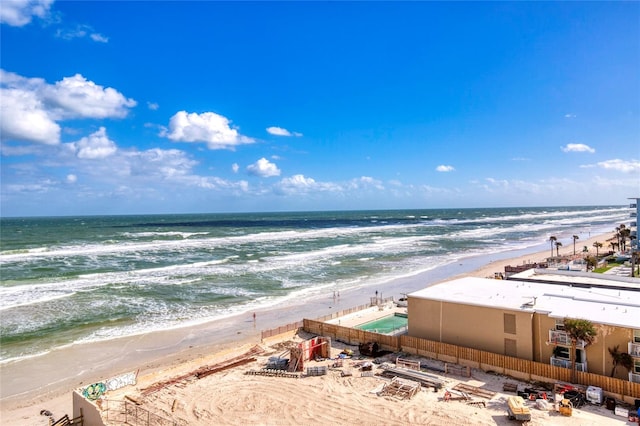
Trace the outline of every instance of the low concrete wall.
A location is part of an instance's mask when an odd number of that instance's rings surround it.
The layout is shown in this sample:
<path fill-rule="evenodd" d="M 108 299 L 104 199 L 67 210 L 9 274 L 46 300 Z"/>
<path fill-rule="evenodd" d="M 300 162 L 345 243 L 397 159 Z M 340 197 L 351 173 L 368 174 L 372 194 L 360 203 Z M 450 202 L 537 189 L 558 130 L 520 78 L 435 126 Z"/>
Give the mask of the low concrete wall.
<path fill-rule="evenodd" d="M 83 416 L 83 426 L 103 426 L 105 425 L 101 416 L 99 408 L 92 402 L 88 400 L 75 390 L 73 393 L 73 417 L 75 418 L 81 415 Z"/>

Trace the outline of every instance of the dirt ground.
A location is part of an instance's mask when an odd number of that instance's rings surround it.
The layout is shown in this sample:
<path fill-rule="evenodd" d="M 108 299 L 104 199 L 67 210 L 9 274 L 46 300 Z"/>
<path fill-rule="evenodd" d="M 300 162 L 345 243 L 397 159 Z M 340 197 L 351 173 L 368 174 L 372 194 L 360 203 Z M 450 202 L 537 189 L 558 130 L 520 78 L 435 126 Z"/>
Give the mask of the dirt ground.
<path fill-rule="evenodd" d="M 270 357 L 283 356 L 289 352 L 285 349 L 309 337 L 304 335 L 276 345 L 258 347 L 262 351 L 252 362 L 214 373 L 199 379 L 193 376 L 159 387 L 153 385 L 172 377 L 184 376 L 187 370 L 166 372 L 159 376 L 140 378 L 136 386 L 122 389 L 106 396 L 115 399 L 129 398 L 139 403 L 140 407 L 184 425 L 240 425 L 362 424 L 409 425 L 516 425 L 517 421 L 509 420 L 506 412 L 507 398 L 516 394 L 503 391 L 504 382 L 517 383 L 519 390 L 536 385 L 517 381 L 508 377 L 471 370 L 471 378 L 442 373 L 444 366 L 440 361 L 396 353 L 377 360 L 359 356 L 358 348 L 332 341 L 331 359 L 307 362 L 299 378 L 253 375 L 246 371 L 263 369 Z M 410 398 L 381 394 L 381 390 L 392 380 L 379 375 L 384 369 L 378 362 L 386 361 L 394 362 L 399 357 L 420 361 L 424 372 L 442 380 L 445 384 L 440 390 L 424 387 Z M 604 406 L 586 405 L 579 409 L 574 408 L 572 417 L 561 416 L 557 411 L 537 409 L 534 401 L 527 401 L 531 414 L 530 425 L 616 425 L 629 424 L 628 419 L 615 415 Z M 480 389 L 488 396 L 469 394 L 471 400 L 445 400 L 445 390 L 453 388 L 460 383 Z M 207 360 L 208 365 L 223 365 L 225 360 L 235 359 L 243 353 L 239 351 Z M 304 373 L 307 367 L 318 367 L 327 366 L 327 375 L 308 376 Z M 346 349 L 353 350 L 353 356 L 342 361 L 342 367 L 333 367 L 339 354 Z M 363 377 L 360 365 L 367 362 L 372 365 L 373 377 Z M 202 363 L 192 366 L 195 370 L 202 367 Z M 244 347 L 245 353 L 251 348 Z"/>

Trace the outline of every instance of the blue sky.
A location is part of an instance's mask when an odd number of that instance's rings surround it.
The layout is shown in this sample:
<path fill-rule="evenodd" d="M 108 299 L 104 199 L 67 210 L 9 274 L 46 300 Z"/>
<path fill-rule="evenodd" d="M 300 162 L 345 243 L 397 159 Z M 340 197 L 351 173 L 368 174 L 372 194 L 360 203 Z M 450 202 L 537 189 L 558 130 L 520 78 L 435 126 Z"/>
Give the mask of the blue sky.
<path fill-rule="evenodd" d="M 392 2 L 204 2 L 4 0 L 0 3 L 1 216 L 219 212 L 626 204 L 628 197 L 640 197 L 640 2 Z"/>

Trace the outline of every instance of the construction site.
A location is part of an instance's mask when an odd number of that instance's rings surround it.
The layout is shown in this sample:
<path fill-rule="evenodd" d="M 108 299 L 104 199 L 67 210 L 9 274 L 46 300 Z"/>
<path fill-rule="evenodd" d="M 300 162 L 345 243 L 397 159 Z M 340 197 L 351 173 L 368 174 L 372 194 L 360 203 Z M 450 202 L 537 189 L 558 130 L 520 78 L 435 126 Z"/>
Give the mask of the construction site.
<path fill-rule="evenodd" d="M 349 343 L 297 329 L 257 343 L 145 376 L 137 377 L 135 384 L 105 392 L 92 400 L 74 394 L 74 412 L 76 399 L 82 406 L 85 424 L 121 425 L 221 425 L 254 424 L 269 425 L 330 423 L 334 424 L 377 423 L 392 425 L 421 424 L 472 424 L 487 425 L 521 423 L 536 425 L 563 424 L 604 425 L 628 424 L 634 420 L 629 410 L 613 410 L 603 404 L 583 404 L 568 411 L 563 405 L 564 393 L 575 389 L 571 385 L 565 384 L 522 381 L 508 376 L 407 353 L 386 350 L 375 342 Z M 362 321 L 377 313 L 368 312 L 352 316 L 354 321 Z"/>

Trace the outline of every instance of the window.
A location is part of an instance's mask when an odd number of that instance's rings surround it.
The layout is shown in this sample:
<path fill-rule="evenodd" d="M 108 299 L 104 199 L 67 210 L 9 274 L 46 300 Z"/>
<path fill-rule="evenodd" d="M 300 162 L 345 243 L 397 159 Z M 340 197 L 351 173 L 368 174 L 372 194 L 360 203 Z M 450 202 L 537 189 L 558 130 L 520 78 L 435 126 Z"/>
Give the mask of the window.
<path fill-rule="evenodd" d="M 504 341 L 505 350 L 505 354 L 506 356 L 517 357 L 517 343 L 515 339 L 509 339 L 505 338 Z"/>
<path fill-rule="evenodd" d="M 640 343 L 640 330 L 633 330 L 633 342 L 636 343 Z"/>
<path fill-rule="evenodd" d="M 555 330 L 562 331 L 564 331 L 564 320 L 562 319 L 556 319 Z"/>
<path fill-rule="evenodd" d="M 555 358 L 559 358 L 568 360 L 570 359 L 569 354 L 570 348 L 561 346 L 556 346 L 553 351 L 553 355 Z"/>
<path fill-rule="evenodd" d="M 640 361 L 636 360 L 635 362 L 634 360 L 634 365 L 633 372 L 636 374 L 640 374 Z"/>
<path fill-rule="evenodd" d="M 515 314 L 510 314 L 504 313 L 504 332 L 510 334 L 516 334 L 516 318 Z"/>

